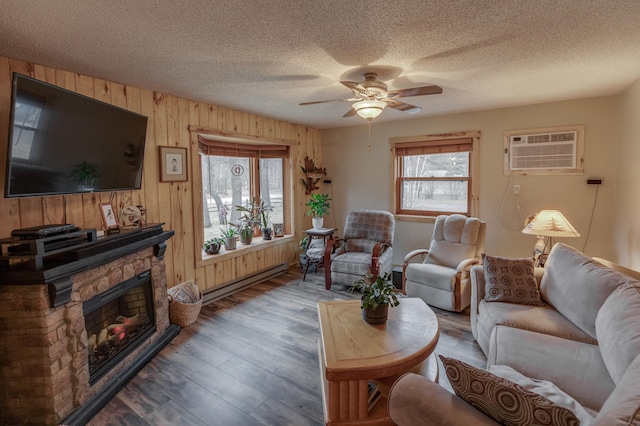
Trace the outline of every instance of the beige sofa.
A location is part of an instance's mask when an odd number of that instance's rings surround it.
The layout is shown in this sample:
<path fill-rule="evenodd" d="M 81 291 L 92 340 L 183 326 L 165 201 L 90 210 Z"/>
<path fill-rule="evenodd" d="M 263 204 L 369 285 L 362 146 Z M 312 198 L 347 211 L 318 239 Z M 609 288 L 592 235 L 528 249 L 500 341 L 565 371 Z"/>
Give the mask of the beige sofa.
<path fill-rule="evenodd" d="M 487 369 L 495 374 L 520 384 L 533 381 L 552 387 L 545 396 L 557 403 L 556 397 L 569 409 L 580 412 L 582 424 L 605 425 L 640 425 L 640 274 L 603 260 L 595 260 L 566 245 L 556 243 L 549 256 L 545 269 L 536 270 L 536 277 L 544 307 L 501 302 L 484 301 L 485 287 L 483 266 L 475 266 L 472 270 L 471 322 L 473 335 L 488 358 Z M 496 424 L 495 421 L 447 390 L 415 374 L 409 374 L 400 378 L 390 390 L 389 409 L 392 419 L 399 425 L 433 425 Z"/>

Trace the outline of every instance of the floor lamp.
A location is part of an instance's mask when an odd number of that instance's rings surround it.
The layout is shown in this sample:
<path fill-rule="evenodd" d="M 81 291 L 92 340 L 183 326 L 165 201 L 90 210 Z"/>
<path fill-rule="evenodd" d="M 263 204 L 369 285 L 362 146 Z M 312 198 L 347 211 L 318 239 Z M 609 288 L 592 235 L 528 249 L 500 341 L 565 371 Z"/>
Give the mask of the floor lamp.
<path fill-rule="evenodd" d="M 536 235 L 538 239 L 534 248 L 534 252 L 535 266 L 543 266 L 548 254 L 555 243 L 555 238 L 558 237 L 564 238 L 569 237 L 580 237 L 579 233 L 560 211 L 556 210 L 542 210 L 534 216 L 534 217 L 525 227 L 521 232 L 525 234 Z"/>

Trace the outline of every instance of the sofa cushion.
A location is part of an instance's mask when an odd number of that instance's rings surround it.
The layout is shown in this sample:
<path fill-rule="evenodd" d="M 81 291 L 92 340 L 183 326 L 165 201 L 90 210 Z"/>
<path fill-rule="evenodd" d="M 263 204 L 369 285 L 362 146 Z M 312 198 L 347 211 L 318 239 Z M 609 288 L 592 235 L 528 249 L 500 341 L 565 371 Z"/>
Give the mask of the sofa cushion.
<path fill-rule="evenodd" d="M 456 269 L 445 266 L 433 264 L 428 264 L 412 263 L 407 265 L 405 272 L 407 280 L 419 283 L 450 292 L 454 292 L 454 286 L 456 274 L 457 273 Z"/>
<path fill-rule="evenodd" d="M 523 305 L 499 302 L 491 302 L 481 301 L 478 307 L 478 326 L 484 328 L 488 337 L 491 333 L 491 329 L 497 325 L 502 325 L 514 328 L 521 329 L 591 344 L 597 344 L 597 340 L 587 334 L 549 305 L 541 306 Z"/>
<path fill-rule="evenodd" d="M 626 283 L 619 287 L 606 299 L 599 312 L 596 319 L 596 332 L 604 361 L 611 376 L 616 384 L 620 381 L 631 363 L 640 353 L 640 282 Z"/>
<path fill-rule="evenodd" d="M 628 368 L 613 392 L 605 402 L 597 416 L 593 426 L 619 426 L 640 425 L 640 355 L 636 357 Z"/>
<path fill-rule="evenodd" d="M 484 300 L 491 302 L 504 302 L 540 306 L 544 304 L 540 299 L 540 295 L 534 273 L 534 263 L 532 258 L 511 258 L 490 256 L 482 254 L 485 283 L 485 295 Z"/>
<path fill-rule="evenodd" d="M 629 277 L 613 270 L 588 257 L 571 247 L 558 242 L 552 249 L 545 265 L 545 272 L 541 282 L 540 289 L 543 298 L 567 318 L 592 337 L 596 339 L 595 324 L 596 317 L 600 308 L 608 296 L 619 286 L 627 281 Z"/>
<path fill-rule="evenodd" d="M 576 425 L 580 423 L 574 413 L 567 409 L 556 404 L 544 397 L 528 390 L 517 384 L 484 370 L 472 366 L 461 361 L 440 355 L 448 379 L 455 393 L 470 404 L 503 424 L 532 425 Z"/>
<path fill-rule="evenodd" d="M 556 404 L 573 412 L 580 421 L 580 426 L 586 426 L 591 424 L 594 420 L 597 413 L 584 407 L 576 400 L 553 383 L 546 380 L 539 380 L 527 377 L 509 366 L 503 365 L 491 365 L 488 370 L 491 373 L 517 384 L 530 391 L 543 396 Z"/>
<path fill-rule="evenodd" d="M 599 346 L 595 345 L 505 326 L 495 326 L 489 340 L 489 352 L 487 356 L 487 366 L 496 365 L 508 365 L 527 377 L 550 381 L 577 400 L 582 406 L 595 411 L 599 411 L 616 386 L 611 378 L 602 358 Z"/>

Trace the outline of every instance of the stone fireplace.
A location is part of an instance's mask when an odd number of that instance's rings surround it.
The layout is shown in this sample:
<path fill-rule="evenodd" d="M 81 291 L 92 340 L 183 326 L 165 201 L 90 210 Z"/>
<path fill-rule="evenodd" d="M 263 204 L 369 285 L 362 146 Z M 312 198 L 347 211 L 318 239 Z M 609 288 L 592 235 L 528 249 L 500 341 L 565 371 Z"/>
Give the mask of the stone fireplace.
<path fill-rule="evenodd" d="M 165 242 L 174 232 L 160 232 L 132 242 L 121 236 L 118 244 L 104 244 L 103 249 L 76 254 L 77 260 L 56 262 L 37 273 L 26 271 L 1 271 L 0 280 L 0 424 L 83 424 L 95 414 L 135 373 L 179 332 L 179 327 L 169 324 L 166 272 L 164 258 Z"/>

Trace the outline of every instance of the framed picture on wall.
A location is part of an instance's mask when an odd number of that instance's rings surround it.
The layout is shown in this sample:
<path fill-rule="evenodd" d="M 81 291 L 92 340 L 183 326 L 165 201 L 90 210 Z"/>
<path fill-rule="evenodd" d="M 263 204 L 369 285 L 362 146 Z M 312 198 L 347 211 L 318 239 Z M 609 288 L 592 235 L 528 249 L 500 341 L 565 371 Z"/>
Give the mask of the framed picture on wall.
<path fill-rule="evenodd" d="M 117 232 L 119 231 L 119 227 L 117 219 L 116 211 L 115 210 L 110 202 L 100 203 L 101 213 L 107 233 Z"/>
<path fill-rule="evenodd" d="M 284 224 L 282 223 L 273 223 L 272 225 L 273 229 L 273 233 L 274 237 L 283 237 L 284 235 Z"/>
<path fill-rule="evenodd" d="M 187 148 L 173 147 L 164 147 L 160 147 L 160 173 L 161 171 L 160 180 L 162 182 L 170 182 L 187 181 Z"/>

